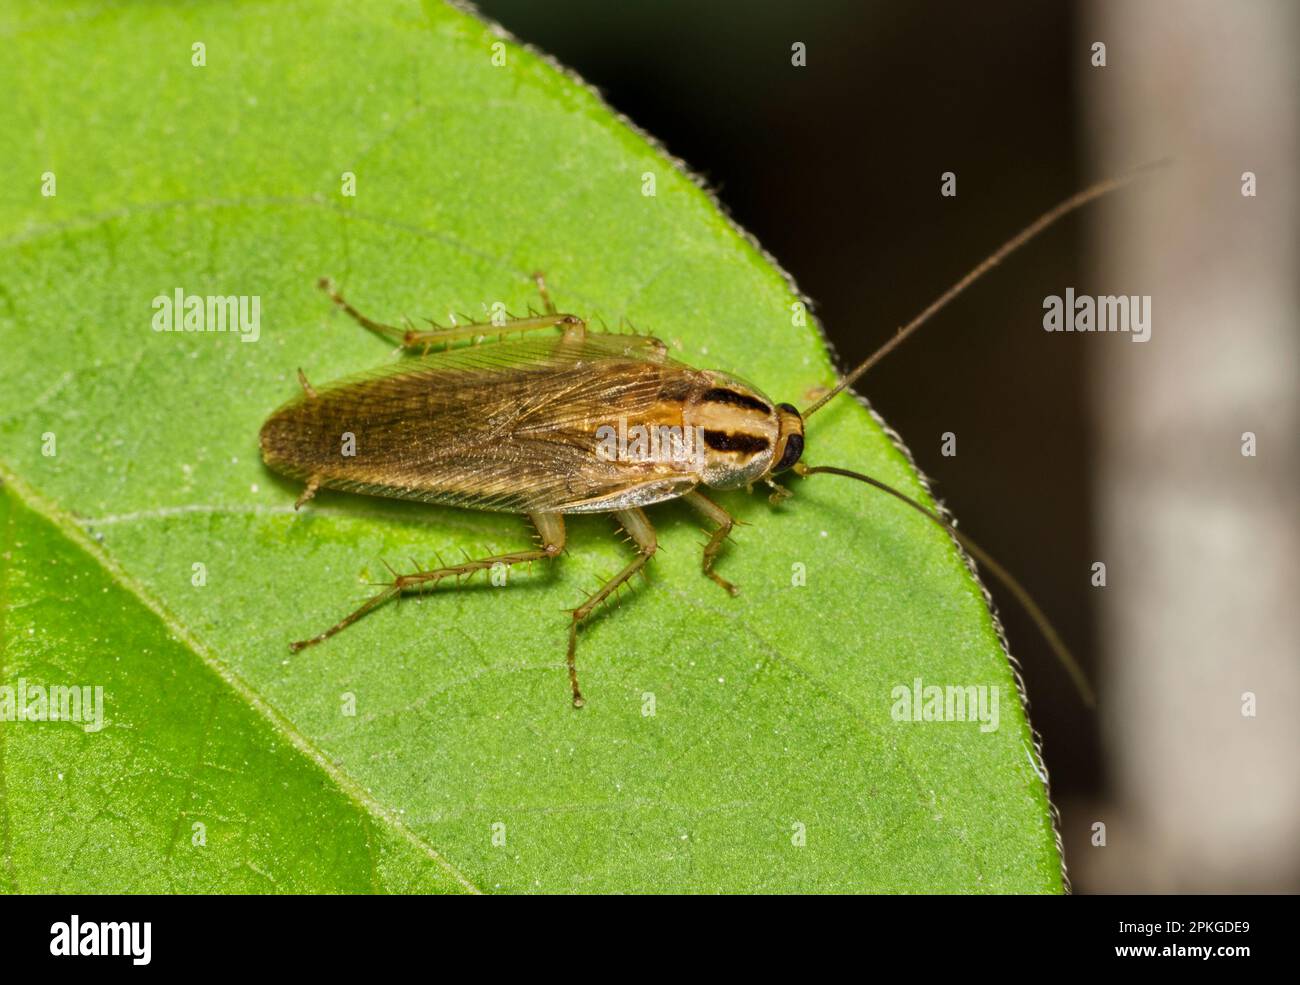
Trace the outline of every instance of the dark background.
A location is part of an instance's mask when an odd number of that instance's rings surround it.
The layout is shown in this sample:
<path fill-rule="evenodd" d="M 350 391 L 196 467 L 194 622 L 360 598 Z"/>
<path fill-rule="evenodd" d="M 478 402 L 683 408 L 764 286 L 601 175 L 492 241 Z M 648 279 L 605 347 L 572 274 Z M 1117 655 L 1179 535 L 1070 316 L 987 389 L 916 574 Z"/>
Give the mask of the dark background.
<path fill-rule="evenodd" d="M 1044 210 L 1095 178 L 1079 164 L 1086 156 L 1072 82 L 1089 57 L 1089 40 L 1077 36 L 1072 4 L 1035 2 L 864 4 L 827 0 L 789 5 L 732 0 L 613 3 L 608 0 L 484 0 L 478 9 L 597 85 L 609 102 L 704 177 L 728 210 L 795 276 L 846 366 L 857 363 L 1001 242 Z M 1076 215 L 1035 242 L 971 290 L 857 385 L 901 436 L 963 527 L 1029 587 L 1095 682 L 1096 634 L 1089 578 L 1093 549 L 1087 361 L 1041 329 L 1043 296 L 1089 289 L 1084 223 Z M 1096 717 L 1084 709 L 1046 644 L 1013 600 L 993 586 L 1013 649 L 1021 664 L 1058 804 L 1092 801 L 1106 794 Z M 940 197 L 940 174 L 957 173 L 957 198 Z M 939 454 L 944 431 L 957 434 L 957 457 Z M 806 43 L 807 67 L 791 66 L 791 45 Z"/>

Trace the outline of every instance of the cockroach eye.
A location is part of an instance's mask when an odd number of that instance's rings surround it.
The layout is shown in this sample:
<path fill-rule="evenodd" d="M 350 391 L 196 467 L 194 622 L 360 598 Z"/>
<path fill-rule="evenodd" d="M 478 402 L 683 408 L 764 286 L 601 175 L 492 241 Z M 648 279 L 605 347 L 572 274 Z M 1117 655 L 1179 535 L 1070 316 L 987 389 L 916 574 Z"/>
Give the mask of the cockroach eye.
<path fill-rule="evenodd" d="M 804 447 L 804 440 L 802 435 L 792 433 L 787 438 L 784 450 L 780 460 L 773 471 L 777 473 L 783 472 L 791 468 L 801 457 Z"/>

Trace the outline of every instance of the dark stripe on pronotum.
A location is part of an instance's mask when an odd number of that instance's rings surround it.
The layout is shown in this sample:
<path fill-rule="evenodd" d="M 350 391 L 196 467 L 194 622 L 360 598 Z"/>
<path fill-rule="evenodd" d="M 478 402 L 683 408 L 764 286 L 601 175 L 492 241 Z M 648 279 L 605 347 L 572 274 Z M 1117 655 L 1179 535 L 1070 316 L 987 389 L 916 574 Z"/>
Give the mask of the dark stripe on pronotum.
<path fill-rule="evenodd" d="M 761 436 L 729 433 L 724 431 L 712 430 L 705 430 L 704 435 L 705 443 L 714 450 L 756 453 L 767 450 L 770 445 L 769 440 Z"/>
<path fill-rule="evenodd" d="M 764 402 L 751 396 L 725 388 L 712 388 L 701 395 L 704 401 L 719 403 L 752 409 L 766 414 L 771 412 L 771 408 Z"/>

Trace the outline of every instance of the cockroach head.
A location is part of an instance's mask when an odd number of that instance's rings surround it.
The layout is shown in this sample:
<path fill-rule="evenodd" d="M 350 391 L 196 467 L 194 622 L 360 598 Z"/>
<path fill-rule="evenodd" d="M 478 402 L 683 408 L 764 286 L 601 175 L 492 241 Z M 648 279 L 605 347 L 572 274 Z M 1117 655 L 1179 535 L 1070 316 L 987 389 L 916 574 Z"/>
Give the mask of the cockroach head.
<path fill-rule="evenodd" d="M 767 474 L 772 475 L 783 473 L 793 467 L 801 458 L 804 448 L 804 421 L 799 411 L 789 403 L 777 404 L 779 433 L 776 450 L 773 458 L 774 464 Z"/>

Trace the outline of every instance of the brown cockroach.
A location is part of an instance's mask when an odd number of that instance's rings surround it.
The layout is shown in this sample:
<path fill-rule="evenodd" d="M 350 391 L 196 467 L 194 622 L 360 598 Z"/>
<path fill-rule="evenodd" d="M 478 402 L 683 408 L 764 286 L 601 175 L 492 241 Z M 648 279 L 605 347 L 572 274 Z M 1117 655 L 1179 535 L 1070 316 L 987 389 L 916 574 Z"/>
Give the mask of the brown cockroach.
<path fill-rule="evenodd" d="M 298 371 L 303 393 L 274 412 L 260 430 L 261 453 L 269 468 L 306 483 L 298 508 L 322 488 L 466 508 L 528 515 L 540 535 L 540 547 L 399 575 L 353 612 L 315 637 L 290 644 L 293 652 L 323 641 L 403 592 L 428 590 L 445 578 L 556 557 L 565 549 L 565 514 L 611 513 L 637 547 L 637 556 L 571 613 L 566 656 L 574 707 L 584 705 L 576 668 L 577 629 L 601 602 L 644 567 L 658 547 L 645 507 L 680 497 L 714 526 L 701 558 L 703 573 L 734 596 L 736 589 L 713 568 L 735 520 L 703 492 L 769 485 L 775 501 L 788 494 L 774 480 L 780 473 L 841 475 L 878 487 L 941 526 L 1012 591 L 1034 619 L 1090 704 L 1092 692 L 1072 656 L 1024 588 L 947 519 L 870 476 L 846 469 L 802 464 L 807 419 L 861 376 L 970 284 L 1056 220 L 1132 179 L 1136 173 L 1091 186 L 1048 211 L 996 250 L 802 413 L 790 403 L 775 403 L 753 386 L 728 373 L 696 369 L 669 358 L 665 344 L 650 336 L 591 332 L 582 318 L 556 310 L 540 274 L 535 276 L 545 312 L 509 320 L 421 330 L 381 324 L 357 312 L 326 278 L 319 283 L 335 303 L 364 328 L 423 355 L 316 388 Z M 451 343 L 518 332 L 521 338 L 455 347 Z"/>

